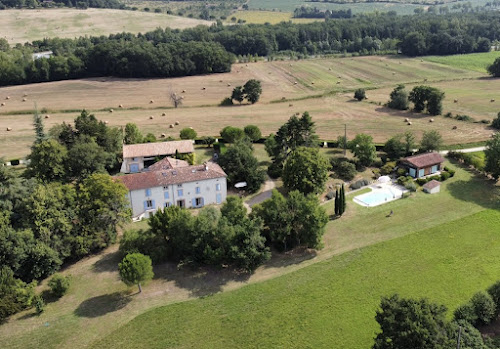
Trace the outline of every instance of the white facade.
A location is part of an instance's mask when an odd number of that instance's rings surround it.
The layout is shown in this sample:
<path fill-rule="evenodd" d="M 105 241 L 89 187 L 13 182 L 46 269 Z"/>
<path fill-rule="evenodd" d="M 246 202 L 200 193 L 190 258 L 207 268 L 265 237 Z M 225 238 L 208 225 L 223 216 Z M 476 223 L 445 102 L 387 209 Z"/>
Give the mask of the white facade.
<path fill-rule="evenodd" d="M 206 179 L 193 182 L 187 182 L 180 184 L 172 184 L 164 187 L 160 186 L 145 189 L 131 190 L 128 195 L 133 213 L 134 220 L 139 220 L 143 218 L 147 218 L 160 208 L 164 208 L 172 205 L 176 205 L 187 208 L 198 208 L 212 204 L 221 204 L 226 200 L 227 194 L 227 184 L 225 176 L 220 178 Z"/>
<path fill-rule="evenodd" d="M 142 172 L 144 169 L 144 161 L 150 160 L 154 160 L 156 158 L 152 157 L 145 158 L 143 157 L 137 157 L 133 158 L 129 158 L 123 159 L 123 161 L 120 172 L 125 173 L 133 173 Z"/>

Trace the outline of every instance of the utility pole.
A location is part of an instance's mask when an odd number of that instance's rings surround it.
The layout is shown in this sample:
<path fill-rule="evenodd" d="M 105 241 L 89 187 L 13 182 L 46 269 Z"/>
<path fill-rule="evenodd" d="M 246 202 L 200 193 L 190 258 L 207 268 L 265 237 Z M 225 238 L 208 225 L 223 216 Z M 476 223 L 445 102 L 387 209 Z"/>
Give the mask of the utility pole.
<path fill-rule="evenodd" d="M 347 140 L 347 126 L 345 123 L 344 125 L 345 130 L 344 135 L 344 157 L 346 156 Z"/>
<path fill-rule="evenodd" d="M 458 334 L 457 345 L 457 349 L 460 349 L 461 341 L 461 331 L 462 329 L 460 325 L 459 328 Z"/>

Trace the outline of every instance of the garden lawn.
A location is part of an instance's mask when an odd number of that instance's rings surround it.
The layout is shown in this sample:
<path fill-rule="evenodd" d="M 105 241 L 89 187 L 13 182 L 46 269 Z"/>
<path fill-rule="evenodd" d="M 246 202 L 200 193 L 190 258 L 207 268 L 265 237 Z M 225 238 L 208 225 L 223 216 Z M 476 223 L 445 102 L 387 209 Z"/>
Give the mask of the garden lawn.
<path fill-rule="evenodd" d="M 500 212 L 496 210 L 486 210 L 476 214 L 398 239 L 352 251 L 287 275 L 266 282 L 251 285 L 235 291 L 159 308 L 139 316 L 103 340 L 96 343 L 94 348 L 167 348 L 172 347 L 195 348 L 234 348 L 238 347 L 259 348 L 369 348 L 378 329 L 374 318 L 381 296 L 389 295 L 396 292 L 406 297 L 428 297 L 431 301 L 445 304 L 452 309 L 464 302 L 475 292 L 484 289 L 500 278 L 498 263 L 500 259 Z"/>

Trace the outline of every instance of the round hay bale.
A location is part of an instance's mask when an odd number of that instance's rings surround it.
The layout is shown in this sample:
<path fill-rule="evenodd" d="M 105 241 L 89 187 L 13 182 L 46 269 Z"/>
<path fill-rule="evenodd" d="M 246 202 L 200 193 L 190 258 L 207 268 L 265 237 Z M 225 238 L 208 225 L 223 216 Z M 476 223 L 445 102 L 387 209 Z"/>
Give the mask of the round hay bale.
<path fill-rule="evenodd" d="M 458 103 L 458 99 L 454 99 L 454 103 Z"/>
<path fill-rule="evenodd" d="M 286 97 L 283 97 L 280 99 L 285 100 L 286 100 Z"/>
<path fill-rule="evenodd" d="M 23 97 L 27 97 L 28 95 L 29 94 L 25 93 L 24 92 Z"/>
<path fill-rule="evenodd" d="M 407 125 L 412 125 L 412 122 L 408 122 Z"/>
<path fill-rule="evenodd" d="M 293 103 L 292 105 L 290 102 L 289 107 L 293 107 Z"/>
<path fill-rule="evenodd" d="M 295 115 L 297 115 L 297 116 L 301 114 L 298 112 L 296 112 Z"/>
<path fill-rule="evenodd" d="M 333 69 L 329 68 L 327 69 L 330 71 Z"/>
<path fill-rule="evenodd" d="M 186 90 L 182 90 L 182 93 L 186 93 Z"/>
<path fill-rule="evenodd" d="M 11 131 L 13 129 L 11 127 L 7 127 L 6 129 L 7 131 Z"/>
<path fill-rule="evenodd" d="M 154 100 L 150 100 L 150 102 L 148 103 L 153 104 L 154 102 Z"/>
<path fill-rule="evenodd" d="M 112 112 L 115 110 L 111 109 L 109 111 L 110 113 L 114 113 Z"/>
<path fill-rule="evenodd" d="M 162 113 L 161 116 L 166 116 L 166 113 Z"/>
<path fill-rule="evenodd" d="M 397 73 L 393 72 L 392 71 L 392 75 L 395 75 Z"/>
<path fill-rule="evenodd" d="M 409 119 L 407 118 L 405 118 L 405 122 L 409 122 Z"/>
<path fill-rule="evenodd" d="M 1 103 L 0 107 L 1 106 L 5 106 L 5 103 Z"/>
<path fill-rule="evenodd" d="M 178 120 L 177 122 L 176 120 L 175 125 L 179 125 L 180 124 Z"/>
<path fill-rule="evenodd" d="M 457 129 L 457 126 L 453 126 L 452 129 L 455 130 Z"/>
<path fill-rule="evenodd" d="M 25 98 L 23 98 L 22 101 L 25 102 L 28 100 Z"/>
<path fill-rule="evenodd" d="M 163 132 L 160 137 L 163 138 L 167 137 L 166 136 L 165 132 L 164 134 Z"/>
<path fill-rule="evenodd" d="M 8 96 L 7 95 L 6 100 L 9 100 L 10 98 L 10 96 Z"/>
<path fill-rule="evenodd" d="M 170 123 L 169 128 L 174 128 L 174 126 L 175 125 L 171 124 Z"/>
<path fill-rule="evenodd" d="M 44 118 L 47 119 L 51 117 L 49 115 L 45 115 Z"/>
<path fill-rule="evenodd" d="M 229 87 L 232 85 L 229 83 L 226 85 Z"/>
<path fill-rule="evenodd" d="M 316 84 L 314 83 L 316 82 L 311 82 L 312 85 Z"/>
<path fill-rule="evenodd" d="M 189 129 L 193 130 L 193 127 L 189 127 Z"/>
<path fill-rule="evenodd" d="M 339 75 L 337 76 L 339 80 L 340 79 L 343 78 Z"/>
<path fill-rule="evenodd" d="M 490 102 L 495 102 L 495 99 L 491 99 Z"/>
<path fill-rule="evenodd" d="M 105 120 L 104 123 L 105 124 L 109 124 L 109 121 Z"/>
<path fill-rule="evenodd" d="M 154 116 L 150 116 L 149 119 L 154 119 Z"/>
<path fill-rule="evenodd" d="M 202 90 L 206 90 L 206 88 L 204 87 L 202 87 Z"/>
<path fill-rule="evenodd" d="M 184 96 L 179 97 L 182 99 L 184 99 Z"/>
<path fill-rule="evenodd" d="M 434 122 L 434 119 L 430 118 L 432 119 L 429 119 L 429 122 L 432 122 L 430 123 Z"/>
<path fill-rule="evenodd" d="M 297 85 L 299 83 L 296 81 L 295 80 L 294 85 Z"/>
<path fill-rule="evenodd" d="M 340 84 L 342 82 L 338 81 L 337 80 L 337 84 Z"/>
<path fill-rule="evenodd" d="M 123 105 L 121 104 L 117 107 L 122 108 L 123 108 Z"/>
<path fill-rule="evenodd" d="M 224 82 L 222 81 L 224 80 L 219 80 L 220 83 Z"/>

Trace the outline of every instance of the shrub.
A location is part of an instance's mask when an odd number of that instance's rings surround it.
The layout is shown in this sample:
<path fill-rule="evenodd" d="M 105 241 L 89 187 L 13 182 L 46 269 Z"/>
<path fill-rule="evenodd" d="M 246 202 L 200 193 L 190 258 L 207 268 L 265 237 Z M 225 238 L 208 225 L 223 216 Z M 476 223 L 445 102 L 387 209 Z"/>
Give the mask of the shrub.
<path fill-rule="evenodd" d="M 229 143 L 233 143 L 238 140 L 243 139 L 245 136 L 244 130 L 236 127 L 229 126 L 225 126 L 220 132 L 221 135 L 224 140 Z"/>
<path fill-rule="evenodd" d="M 413 181 L 409 181 L 404 184 L 405 188 L 409 190 L 411 192 L 415 192 L 417 191 L 417 187 L 415 183 Z"/>
<path fill-rule="evenodd" d="M 500 131 L 500 111 L 497 115 L 497 118 L 492 121 L 491 126 L 496 129 L 499 129 Z"/>
<path fill-rule="evenodd" d="M 51 279 L 48 284 L 51 290 L 51 293 L 55 296 L 59 298 L 66 294 L 70 286 L 70 277 L 68 276 L 64 276 L 60 274 L 55 274 Z"/>
<path fill-rule="evenodd" d="M 453 116 L 451 112 L 449 112 L 445 114 L 444 117 L 448 118 L 452 118 Z"/>
<path fill-rule="evenodd" d="M 490 120 L 484 119 L 483 118 L 480 122 L 484 124 L 490 124 Z"/>
<path fill-rule="evenodd" d="M 36 295 L 33 300 L 36 310 L 37 314 L 40 314 L 44 312 L 45 308 L 45 303 L 43 297 L 40 295 Z"/>
<path fill-rule="evenodd" d="M 197 137 L 197 133 L 194 129 L 190 128 L 185 128 L 180 131 L 180 138 L 184 140 L 194 139 Z"/>
<path fill-rule="evenodd" d="M 403 167 L 399 167 L 396 172 L 396 174 L 399 176 L 397 177 L 401 176 L 405 176 L 407 174 L 407 170 L 404 168 Z"/>
<path fill-rule="evenodd" d="M 495 316 L 496 314 L 497 316 L 500 312 L 500 281 L 497 281 L 496 283 L 489 287 L 487 291 L 490 295 L 494 302 L 496 306 Z"/>
<path fill-rule="evenodd" d="M 477 321 L 477 316 L 474 309 L 473 305 L 469 302 L 458 307 L 454 312 L 454 320 L 463 320 L 473 324 Z"/>
<path fill-rule="evenodd" d="M 471 117 L 467 115 L 463 114 L 464 115 L 458 114 L 455 117 L 455 119 L 461 121 L 465 121 L 470 122 L 475 120 Z"/>
<path fill-rule="evenodd" d="M 405 176 L 399 176 L 397 179 L 397 183 L 400 185 L 405 185 L 405 184 L 407 181 Z"/>
<path fill-rule="evenodd" d="M 425 185 L 428 181 L 426 178 L 417 178 L 416 180 L 417 184 L 421 186 Z"/>
<path fill-rule="evenodd" d="M 383 175 L 387 175 L 393 172 L 395 167 L 396 167 L 396 162 L 387 162 L 386 164 L 381 167 L 381 172 Z"/>
<path fill-rule="evenodd" d="M 353 164 L 347 161 L 343 161 L 339 163 L 339 165 L 335 168 L 334 169 L 335 173 L 341 178 L 345 180 L 352 180 L 355 176 L 357 172 L 356 170 L 356 166 Z"/>
<path fill-rule="evenodd" d="M 355 182 L 350 185 L 350 188 L 354 189 L 358 189 L 369 184 L 369 181 L 366 179 L 362 179 Z"/>
<path fill-rule="evenodd" d="M 427 182 L 431 181 L 432 180 L 440 181 L 441 180 L 441 176 L 439 175 L 434 175 L 432 176 L 427 178 Z"/>
<path fill-rule="evenodd" d="M 477 315 L 477 320 L 476 324 L 489 324 L 494 317 L 496 309 L 495 303 L 490 294 L 484 291 L 480 291 L 473 295 L 471 299 L 471 303 L 474 310 L 476 317 Z"/>
<path fill-rule="evenodd" d="M 449 172 L 445 172 L 443 171 L 440 176 L 440 180 L 443 181 L 445 181 L 451 177 L 449 176 L 451 176 Z"/>
<path fill-rule="evenodd" d="M 230 97 L 226 97 L 228 98 L 224 98 L 220 103 L 219 106 L 230 106 L 234 105 L 233 102 L 233 101 Z"/>
<path fill-rule="evenodd" d="M 335 197 L 335 193 L 333 191 L 329 191 L 326 195 L 327 200 L 331 200 Z"/>
<path fill-rule="evenodd" d="M 262 136 L 261 130 L 256 126 L 254 125 L 248 125 L 244 127 L 244 132 L 249 139 L 253 142 L 255 142 L 259 140 Z"/>
<path fill-rule="evenodd" d="M 485 166 L 484 160 L 480 158 L 475 156 L 471 156 L 468 162 L 468 164 L 472 166 L 478 170 L 483 170 Z"/>
<path fill-rule="evenodd" d="M 366 93 L 364 89 L 360 88 L 356 90 L 355 89 L 354 98 L 358 100 L 359 101 L 363 101 L 361 100 L 366 99 Z"/>

